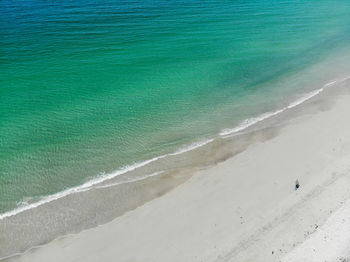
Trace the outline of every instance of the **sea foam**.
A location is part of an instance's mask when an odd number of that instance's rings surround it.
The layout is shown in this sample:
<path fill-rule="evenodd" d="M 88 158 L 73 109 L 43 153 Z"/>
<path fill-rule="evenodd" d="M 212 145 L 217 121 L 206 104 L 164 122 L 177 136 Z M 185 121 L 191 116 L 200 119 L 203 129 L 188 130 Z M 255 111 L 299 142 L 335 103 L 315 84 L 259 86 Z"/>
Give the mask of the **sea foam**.
<path fill-rule="evenodd" d="M 0 220 L 5 218 L 10 217 L 23 212 L 40 206 L 50 202 L 64 197 L 75 193 L 84 192 L 92 188 L 96 185 L 131 171 L 133 171 L 165 157 L 173 155 L 178 155 L 195 149 L 211 142 L 214 139 L 209 139 L 209 140 L 197 142 L 189 145 L 187 147 L 181 148 L 177 151 L 167 154 L 156 157 L 142 162 L 136 163 L 132 165 L 126 166 L 116 171 L 109 174 L 103 174 L 82 184 L 82 185 L 70 188 L 54 194 L 47 196 L 43 198 L 37 202 L 26 205 L 22 205 L 19 207 L 10 211 L 0 214 Z M 141 178 L 135 179 L 134 181 L 130 180 L 123 183 L 130 182 L 128 183 L 139 181 L 157 175 L 159 175 L 164 172 L 161 171 Z M 120 184 L 120 183 L 113 184 L 104 186 L 99 186 L 100 188 L 107 187 Z"/>
<path fill-rule="evenodd" d="M 124 184 L 132 183 L 140 181 L 153 177 L 163 174 L 166 171 L 161 171 L 157 172 L 143 176 L 136 178 L 123 181 L 115 183 L 108 184 L 106 185 L 97 186 L 94 188 L 107 188 L 116 186 Z"/>
<path fill-rule="evenodd" d="M 237 133 L 246 129 L 249 127 L 254 125 L 262 121 L 277 115 L 287 110 L 295 107 L 307 101 L 308 100 L 324 91 L 324 88 L 331 86 L 339 82 L 346 81 L 344 80 L 350 79 L 350 77 L 348 77 L 337 81 L 339 80 L 335 80 L 330 82 L 326 84 L 321 88 L 307 93 L 303 95 L 298 99 L 294 101 L 287 106 L 281 109 L 271 112 L 267 112 L 260 115 L 256 117 L 246 119 L 243 121 L 237 126 L 233 128 L 229 129 L 223 129 L 220 133 L 221 136 L 228 136 Z"/>

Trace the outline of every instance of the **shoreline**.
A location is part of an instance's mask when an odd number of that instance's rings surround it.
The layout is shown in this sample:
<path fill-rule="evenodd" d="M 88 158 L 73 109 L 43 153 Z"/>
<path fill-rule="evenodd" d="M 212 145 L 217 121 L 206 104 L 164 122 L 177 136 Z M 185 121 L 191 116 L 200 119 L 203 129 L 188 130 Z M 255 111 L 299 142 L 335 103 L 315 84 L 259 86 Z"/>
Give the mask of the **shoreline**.
<path fill-rule="evenodd" d="M 304 235 L 311 221 L 310 212 L 316 213 L 315 206 L 329 212 L 317 214 L 317 226 L 323 224 L 330 214 L 328 209 L 339 209 L 339 200 L 350 196 L 342 186 L 350 184 L 346 176 L 335 175 L 331 173 L 346 173 L 348 167 L 343 157 L 350 153 L 350 148 L 342 148 L 350 139 L 346 137 L 346 131 L 350 130 L 350 125 L 342 121 L 341 131 L 333 130 L 329 123 L 337 124 L 333 118 L 340 119 L 349 112 L 349 97 L 327 89 L 324 93 L 311 99 L 303 105 L 292 110 L 291 115 L 296 114 L 284 124 L 278 127 L 278 134 L 266 140 L 259 140 L 237 155 L 215 165 L 199 171 L 193 176 L 167 194 L 143 205 L 106 224 L 73 235 L 63 236 L 42 247 L 30 250 L 21 255 L 4 261 L 44 261 L 54 255 L 57 261 L 69 261 L 75 259 L 83 261 L 94 261 L 93 257 L 99 255 L 109 260 L 120 258 L 122 262 L 131 259 L 142 262 L 142 255 L 156 261 L 167 258 L 167 261 L 186 261 L 190 259 L 194 261 L 223 261 L 256 257 L 275 260 L 282 257 L 308 237 Z M 140 254 L 132 254 L 130 240 L 134 236 L 141 236 L 137 246 L 141 246 Z M 293 184 L 296 178 L 300 180 L 301 186 L 300 190 L 294 192 Z M 162 243 L 162 231 L 169 232 L 172 237 Z M 165 251 L 159 253 L 153 251 L 160 244 Z M 83 253 L 82 247 L 86 248 L 92 253 L 90 257 Z M 333 189 L 338 193 L 325 203 Z M 63 246 L 67 246 L 67 256 L 61 253 Z M 97 252 L 103 243 L 106 253 Z M 333 98 L 339 96 L 332 106 L 328 102 Z M 150 234 L 154 224 L 161 228 L 154 229 L 154 235 Z M 199 244 L 191 247 L 188 239 Z M 343 139 L 334 143 L 332 136 Z M 242 207 L 236 203 L 244 203 L 249 207 Z M 249 163 L 253 160 L 258 160 L 254 166 Z M 267 243 L 272 246 L 273 250 L 268 250 Z M 281 172 L 286 173 L 284 177 L 278 176 Z M 315 148 L 324 147 L 318 153 Z M 256 176 L 257 171 L 264 177 Z M 112 246 L 117 242 L 121 247 Z M 282 241 L 285 246 L 278 248 Z M 293 155 L 293 150 L 301 155 Z M 193 225 L 193 221 L 197 221 L 199 225 Z M 347 89 L 343 86 L 340 93 Z M 266 151 L 272 155 L 266 157 Z M 305 152 L 298 152 L 302 147 Z M 315 135 L 313 131 L 321 131 Z M 191 218 L 186 220 L 186 214 Z M 191 230 L 184 230 L 192 226 Z M 127 232 L 129 228 L 133 233 Z M 321 146 L 318 141 L 323 141 Z"/>
<path fill-rule="evenodd" d="M 257 116 L 246 119 L 241 122 L 236 126 L 232 128 L 224 128 L 218 135 L 218 137 L 209 138 L 205 140 L 197 141 L 179 148 L 178 150 L 162 155 L 157 156 L 153 158 L 127 165 L 111 173 L 100 175 L 82 184 L 44 197 L 39 201 L 10 210 L 0 214 L 0 220 L 10 217 L 45 204 L 59 199 L 68 196 L 69 194 L 73 194 L 93 189 L 94 186 L 99 187 L 98 185 L 124 174 L 134 171 L 160 159 L 170 156 L 174 156 L 191 151 L 206 145 L 214 141 L 215 139 L 229 137 L 238 134 L 247 129 L 254 126 L 260 122 L 276 116 L 309 100 L 323 92 L 325 88 L 328 88 L 333 85 L 342 83 L 350 78 L 350 76 L 335 80 L 333 80 L 325 84 L 321 88 L 305 93 L 298 99 L 289 103 L 288 105 L 280 109 L 270 112 L 265 112 Z M 164 171 L 159 171 L 155 173 L 160 173 Z M 148 175 L 152 177 L 153 173 Z M 147 178 L 148 174 L 144 177 Z"/>

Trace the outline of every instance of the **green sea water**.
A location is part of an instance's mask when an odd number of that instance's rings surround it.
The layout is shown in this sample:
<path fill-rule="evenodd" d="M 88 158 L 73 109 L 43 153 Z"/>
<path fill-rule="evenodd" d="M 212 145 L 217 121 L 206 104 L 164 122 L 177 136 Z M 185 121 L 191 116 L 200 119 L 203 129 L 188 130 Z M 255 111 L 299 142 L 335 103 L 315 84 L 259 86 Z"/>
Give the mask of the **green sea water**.
<path fill-rule="evenodd" d="M 298 95 L 324 84 L 339 71 L 332 59 L 341 59 L 350 46 L 350 2 L 345 0 L 293 1 L 289 0 L 217 1 L 154 1 L 150 0 L 130 1 L 81 1 L 1 0 L 0 8 L 0 214 L 14 209 L 22 203 L 38 201 L 44 197 L 82 184 L 103 174 L 109 174 L 123 167 L 175 151 L 189 144 L 218 136 L 222 130 L 236 126 L 243 120 L 285 105 Z"/>

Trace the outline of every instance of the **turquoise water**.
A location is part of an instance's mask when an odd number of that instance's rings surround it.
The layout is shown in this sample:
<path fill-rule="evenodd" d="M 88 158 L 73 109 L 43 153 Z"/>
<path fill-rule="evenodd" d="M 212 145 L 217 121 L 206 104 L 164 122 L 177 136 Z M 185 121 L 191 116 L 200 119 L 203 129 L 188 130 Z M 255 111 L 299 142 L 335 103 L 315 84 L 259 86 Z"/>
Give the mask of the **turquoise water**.
<path fill-rule="evenodd" d="M 125 166 L 152 158 L 178 149 L 187 144 L 217 136 L 224 129 L 233 127 L 245 119 L 273 109 L 290 100 L 294 94 L 300 94 L 331 77 L 337 68 L 327 74 L 316 73 L 312 69 L 334 57 L 340 57 L 350 46 L 350 2 L 338 0 L 302 1 L 150 1 L 34 1 L 28 0 L 16 1 L 2 0 L 0 6 L 0 213 L 15 209 L 21 202 L 36 201 L 43 197 L 81 184 L 102 174 L 108 174 Z"/>

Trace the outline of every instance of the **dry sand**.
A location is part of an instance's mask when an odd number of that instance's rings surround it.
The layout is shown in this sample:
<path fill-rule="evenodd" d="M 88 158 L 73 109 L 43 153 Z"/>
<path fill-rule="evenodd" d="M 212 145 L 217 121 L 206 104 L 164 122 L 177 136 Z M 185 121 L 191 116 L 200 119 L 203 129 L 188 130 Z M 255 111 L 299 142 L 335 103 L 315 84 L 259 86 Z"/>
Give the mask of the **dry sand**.
<path fill-rule="evenodd" d="M 221 163 L 198 172 L 190 179 L 167 194 L 152 201 L 104 225 L 58 239 L 42 247 L 31 250 L 7 261 L 52 262 L 56 261 L 75 262 L 104 261 L 156 262 L 215 261 L 340 261 L 350 255 L 350 202 L 346 202 L 350 197 L 350 95 L 346 92 L 326 92 L 295 110 L 296 115 L 279 128 L 278 135 L 267 141 L 253 144 L 243 152 Z M 296 191 L 294 187 L 297 178 L 302 186 Z"/>

